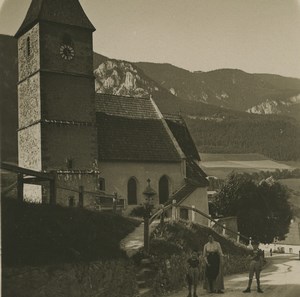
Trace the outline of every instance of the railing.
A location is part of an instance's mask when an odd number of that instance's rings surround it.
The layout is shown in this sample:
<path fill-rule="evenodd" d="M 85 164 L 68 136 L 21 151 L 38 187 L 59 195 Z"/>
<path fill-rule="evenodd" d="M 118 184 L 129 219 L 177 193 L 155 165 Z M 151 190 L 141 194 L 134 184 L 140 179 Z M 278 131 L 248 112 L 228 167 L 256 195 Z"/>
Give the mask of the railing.
<path fill-rule="evenodd" d="M 96 206 L 98 210 L 121 210 L 125 209 L 125 200 L 123 199 L 117 199 L 114 197 L 103 197 L 99 196 L 97 197 L 96 198 Z"/>
<path fill-rule="evenodd" d="M 216 225 L 221 227 L 223 231 L 222 234 L 225 235 L 227 230 L 228 231 L 232 234 L 236 235 L 236 241 L 239 242 L 241 238 L 245 239 L 247 241 L 251 244 L 251 237 L 246 236 L 241 234 L 227 227 L 216 220 L 211 218 L 210 215 L 209 215 L 198 209 L 193 206 L 188 206 L 178 205 L 175 200 L 173 203 L 166 206 L 161 206 L 161 208 L 154 213 L 149 219 L 149 224 L 151 224 L 155 219 L 160 218 L 161 222 L 163 223 L 166 211 L 170 209 L 171 209 L 171 220 L 176 220 L 179 218 L 178 215 L 178 209 L 184 209 L 192 211 L 192 220 L 190 221 L 194 222 L 195 220 L 195 213 L 197 213 L 206 218 L 210 223 L 209 225 L 210 227 L 212 222 Z"/>

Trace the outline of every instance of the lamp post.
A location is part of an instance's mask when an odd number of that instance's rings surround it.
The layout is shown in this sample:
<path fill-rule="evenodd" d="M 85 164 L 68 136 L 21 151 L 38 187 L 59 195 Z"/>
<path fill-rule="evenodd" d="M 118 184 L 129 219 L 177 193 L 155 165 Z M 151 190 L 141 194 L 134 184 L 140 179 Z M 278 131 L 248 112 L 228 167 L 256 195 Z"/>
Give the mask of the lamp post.
<path fill-rule="evenodd" d="M 144 212 L 144 249 L 145 253 L 149 254 L 149 224 L 150 212 L 153 206 L 152 197 L 157 194 L 156 193 L 152 188 L 150 185 L 151 180 L 148 177 L 147 182 L 148 184 L 146 188 L 143 193 L 144 196 L 145 194 Z"/>

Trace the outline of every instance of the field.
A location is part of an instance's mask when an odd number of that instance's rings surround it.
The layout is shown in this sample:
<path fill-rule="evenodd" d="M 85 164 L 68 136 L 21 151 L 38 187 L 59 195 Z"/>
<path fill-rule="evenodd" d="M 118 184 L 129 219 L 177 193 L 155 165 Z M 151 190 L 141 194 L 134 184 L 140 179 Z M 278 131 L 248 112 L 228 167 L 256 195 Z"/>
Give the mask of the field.
<path fill-rule="evenodd" d="M 281 163 L 271 160 L 264 156 L 259 154 L 200 154 L 201 160 L 200 167 L 205 171 L 207 175 L 211 176 L 215 176 L 222 179 L 227 178 L 225 177 L 233 171 L 240 173 L 244 172 L 251 173 L 262 171 L 275 171 L 276 169 L 281 170 L 292 170 L 297 167 L 295 163 L 286 164 L 281 162 Z"/>

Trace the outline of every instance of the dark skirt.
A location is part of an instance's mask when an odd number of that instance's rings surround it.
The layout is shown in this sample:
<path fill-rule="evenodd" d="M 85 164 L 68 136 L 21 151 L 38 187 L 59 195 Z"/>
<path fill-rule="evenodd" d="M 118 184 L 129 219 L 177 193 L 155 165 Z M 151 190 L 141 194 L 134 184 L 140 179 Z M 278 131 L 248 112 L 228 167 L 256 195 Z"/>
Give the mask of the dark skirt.
<path fill-rule="evenodd" d="M 219 253 L 209 253 L 207 257 L 207 260 L 210 266 L 206 265 L 206 276 L 208 279 L 209 280 L 215 280 L 217 277 L 219 273 L 220 263 L 220 258 L 218 254 Z"/>

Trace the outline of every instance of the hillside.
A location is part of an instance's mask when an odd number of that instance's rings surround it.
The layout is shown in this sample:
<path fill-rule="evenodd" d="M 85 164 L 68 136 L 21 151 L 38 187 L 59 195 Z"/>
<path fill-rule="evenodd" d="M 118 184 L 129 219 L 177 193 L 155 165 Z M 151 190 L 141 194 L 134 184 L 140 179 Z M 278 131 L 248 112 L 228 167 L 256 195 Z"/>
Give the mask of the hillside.
<path fill-rule="evenodd" d="M 290 89 L 298 87 L 298 80 L 265 75 L 269 80 L 262 80 L 258 74 L 254 80 L 253 76 L 240 70 L 218 70 L 207 73 L 201 72 L 192 73 L 186 70 L 167 64 L 141 63 L 136 64 L 109 58 L 96 53 L 94 53 L 94 62 L 95 88 L 96 92 L 133 96 L 152 97 L 163 113 L 180 113 L 186 120 L 192 135 L 201 152 L 214 153 L 260 153 L 277 160 L 296 160 L 300 158 L 300 129 L 299 124 L 295 119 L 284 116 L 274 115 L 258 115 L 247 113 L 243 111 L 226 108 L 233 101 L 220 93 L 235 75 L 236 83 L 231 83 L 230 92 L 237 97 L 246 90 L 248 95 L 242 99 L 246 102 L 247 96 L 262 90 L 266 93 L 271 92 L 276 93 L 285 92 L 282 85 L 287 84 L 287 93 L 297 94 Z M 17 156 L 17 88 L 16 42 L 12 37 L 1 35 L 0 42 L 1 53 L 0 60 L 0 66 L 5 75 L 0 84 L 1 118 L 1 152 L 3 160 L 17 162 Z M 197 85 L 202 91 L 199 77 L 205 77 L 204 85 L 208 85 L 210 92 L 215 95 L 217 89 L 220 98 L 208 104 L 208 100 L 194 100 L 194 96 L 199 96 Z M 170 88 L 172 81 L 182 86 L 180 90 Z M 280 92 L 275 90 L 272 84 L 278 82 Z M 159 74 L 157 81 L 151 77 L 153 72 Z M 172 77 L 171 83 L 162 79 Z M 242 104 L 240 100 L 235 107 Z M 214 104 L 218 101 L 225 104 Z M 149 75 L 149 69 L 153 69 Z M 143 66 L 144 70 L 139 68 Z"/>
<path fill-rule="evenodd" d="M 9 266 L 28 265 L 35 265 L 64 262 L 100 260 L 126 257 L 125 253 L 119 247 L 121 239 L 134 230 L 138 223 L 132 219 L 128 219 L 118 215 L 103 212 L 99 213 L 79 208 L 65 208 L 57 205 L 53 206 L 44 204 L 20 203 L 13 199 L 8 199 L 2 198 L 2 263 Z"/>
<path fill-rule="evenodd" d="M 160 64 L 143 62 L 135 63 L 144 73 L 174 94 L 185 99 L 207 103 L 236 110 L 245 111 L 261 114 L 277 114 L 290 115 L 296 117 L 300 115 L 300 79 L 283 77 L 278 75 L 266 74 L 250 74 L 237 69 L 222 69 L 206 72 L 191 72 L 169 64 Z"/>

